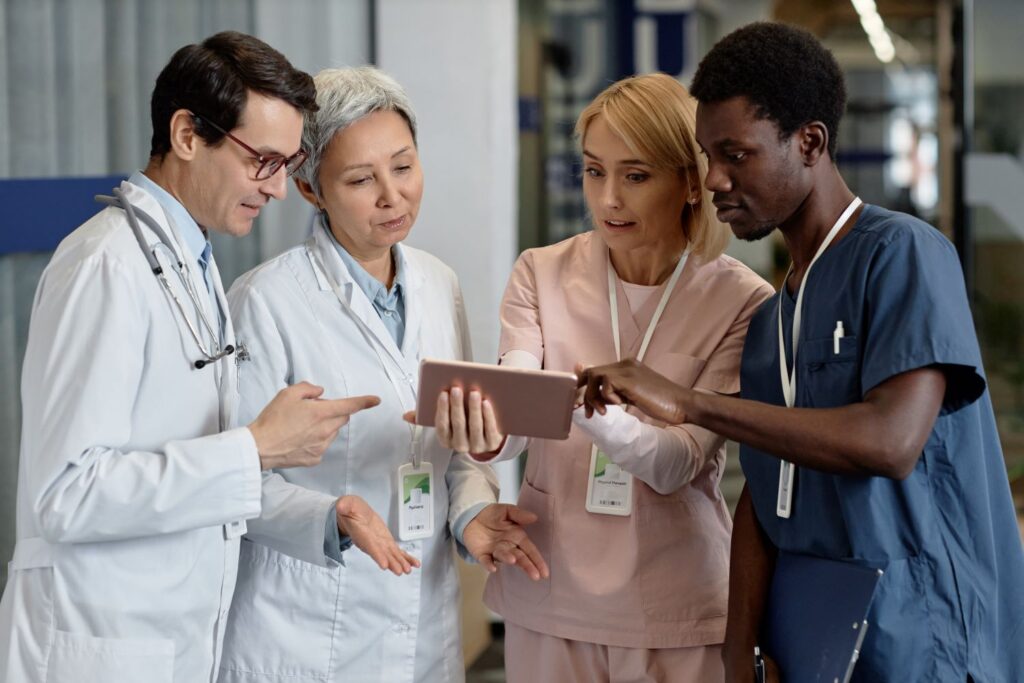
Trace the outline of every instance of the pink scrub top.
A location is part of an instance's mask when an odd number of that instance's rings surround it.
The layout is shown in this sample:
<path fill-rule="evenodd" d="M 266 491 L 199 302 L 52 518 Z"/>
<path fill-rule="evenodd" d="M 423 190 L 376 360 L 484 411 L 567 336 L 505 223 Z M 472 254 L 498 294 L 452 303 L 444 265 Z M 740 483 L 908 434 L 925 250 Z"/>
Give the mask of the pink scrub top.
<path fill-rule="evenodd" d="M 632 514 L 627 517 L 594 514 L 584 509 L 592 441 L 575 426 L 566 441 L 533 440 L 518 504 L 540 516 L 528 531 L 550 566 L 550 578 L 535 582 L 518 570 L 502 570 L 488 579 L 484 602 L 514 625 L 554 636 L 620 647 L 653 648 L 701 646 L 723 642 L 726 621 L 731 518 L 719 488 L 725 461 L 724 439 L 689 423 L 670 427 L 640 415 L 642 420 L 671 431 L 689 447 L 688 483 L 663 496 L 636 478 Z M 615 361 L 607 278 L 608 249 L 597 233 L 587 232 L 551 246 L 523 252 L 515 266 L 502 301 L 500 355 L 512 350 L 527 351 L 541 360 L 543 368 L 572 372 L 576 363 L 601 364 Z M 741 263 L 724 255 L 709 261 L 691 253 L 651 341 L 643 362 L 678 384 L 724 394 L 738 394 L 740 358 L 748 323 L 758 306 L 774 293 L 770 285 Z M 621 281 L 616 281 L 623 357 L 635 357 L 662 293 L 649 297 L 636 313 L 631 312 Z"/>

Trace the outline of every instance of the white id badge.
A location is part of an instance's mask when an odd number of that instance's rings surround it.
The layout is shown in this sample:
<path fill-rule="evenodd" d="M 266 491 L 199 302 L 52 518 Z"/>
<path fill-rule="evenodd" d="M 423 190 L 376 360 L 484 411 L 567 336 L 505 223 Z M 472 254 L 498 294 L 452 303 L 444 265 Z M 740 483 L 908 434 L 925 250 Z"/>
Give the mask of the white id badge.
<path fill-rule="evenodd" d="M 423 462 L 418 468 L 409 462 L 398 468 L 399 524 L 399 538 L 403 541 L 408 541 L 427 538 L 433 536 L 433 468 L 431 462 Z"/>
<path fill-rule="evenodd" d="M 792 463 L 785 461 L 781 461 L 780 466 L 779 486 L 777 500 L 777 517 L 789 519 L 791 515 L 793 497 L 793 492 L 795 480 L 795 467 Z"/>
<path fill-rule="evenodd" d="M 632 509 L 633 476 L 623 470 L 594 445 L 592 451 L 588 479 L 586 510 L 593 513 L 621 516 L 630 516 Z"/>

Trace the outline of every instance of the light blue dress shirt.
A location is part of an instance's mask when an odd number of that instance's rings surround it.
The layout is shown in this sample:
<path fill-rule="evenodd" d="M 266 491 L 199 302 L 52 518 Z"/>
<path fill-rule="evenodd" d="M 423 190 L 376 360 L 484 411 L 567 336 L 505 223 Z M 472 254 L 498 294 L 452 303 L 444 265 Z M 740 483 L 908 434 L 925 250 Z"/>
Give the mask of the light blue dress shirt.
<path fill-rule="evenodd" d="M 337 240 L 331 231 L 327 230 L 332 239 L 338 253 L 357 286 L 361 289 L 371 303 L 386 328 L 398 347 L 401 348 L 405 329 L 405 303 L 404 299 L 405 275 L 401 260 L 392 247 L 392 256 L 396 269 L 394 281 L 390 290 L 382 283 L 366 271 L 363 267 Z"/>

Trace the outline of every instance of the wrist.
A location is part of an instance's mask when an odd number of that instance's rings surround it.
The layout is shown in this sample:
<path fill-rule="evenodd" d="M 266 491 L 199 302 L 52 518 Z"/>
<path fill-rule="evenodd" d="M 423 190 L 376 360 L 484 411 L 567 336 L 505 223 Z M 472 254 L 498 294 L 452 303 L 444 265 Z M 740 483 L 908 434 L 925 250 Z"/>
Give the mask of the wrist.
<path fill-rule="evenodd" d="M 472 459 L 479 461 L 487 461 L 497 456 L 501 452 L 505 445 L 508 439 L 507 435 L 502 437 L 501 442 L 492 450 L 480 452 L 470 452 L 469 454 Z"/>
<path fill-rule="evenodd" d="M 678 392 L 675 400 L 677 415 L 675 424 L 681 424 L 685 422 L 698 424 L 702 424 L 701 420 L 704 416 L 706 408 L 704 401 L 705 396 L 702 393 L 689 388 L 681 388 Z"/>

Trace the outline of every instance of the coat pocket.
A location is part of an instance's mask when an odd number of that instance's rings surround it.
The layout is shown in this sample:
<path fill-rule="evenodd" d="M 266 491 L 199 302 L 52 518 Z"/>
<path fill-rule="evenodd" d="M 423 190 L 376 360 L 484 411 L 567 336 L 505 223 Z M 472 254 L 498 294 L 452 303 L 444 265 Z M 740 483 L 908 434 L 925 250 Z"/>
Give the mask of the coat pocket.
<path fill-rule="evenodd" d="M 298 560 L 256 543 L 242 541 L 238 576 L 225 638 L 220 681 L 279 680 L 300 681 L 329 679 L 336 617 L 340 609 L 341 567 L 322 567 Z"/>
<path fill-rule="evenodd" d="M 175 648 L 173 641 L 168 639 L 120 638 L 102 638 L 56 630 L 48 662 L 46 680 L 50 683 L 63 683 L 69 681 L 102 681 L 106 683 L 136 683 L 143 680 L 149 683 L 173 683 Z"/>

